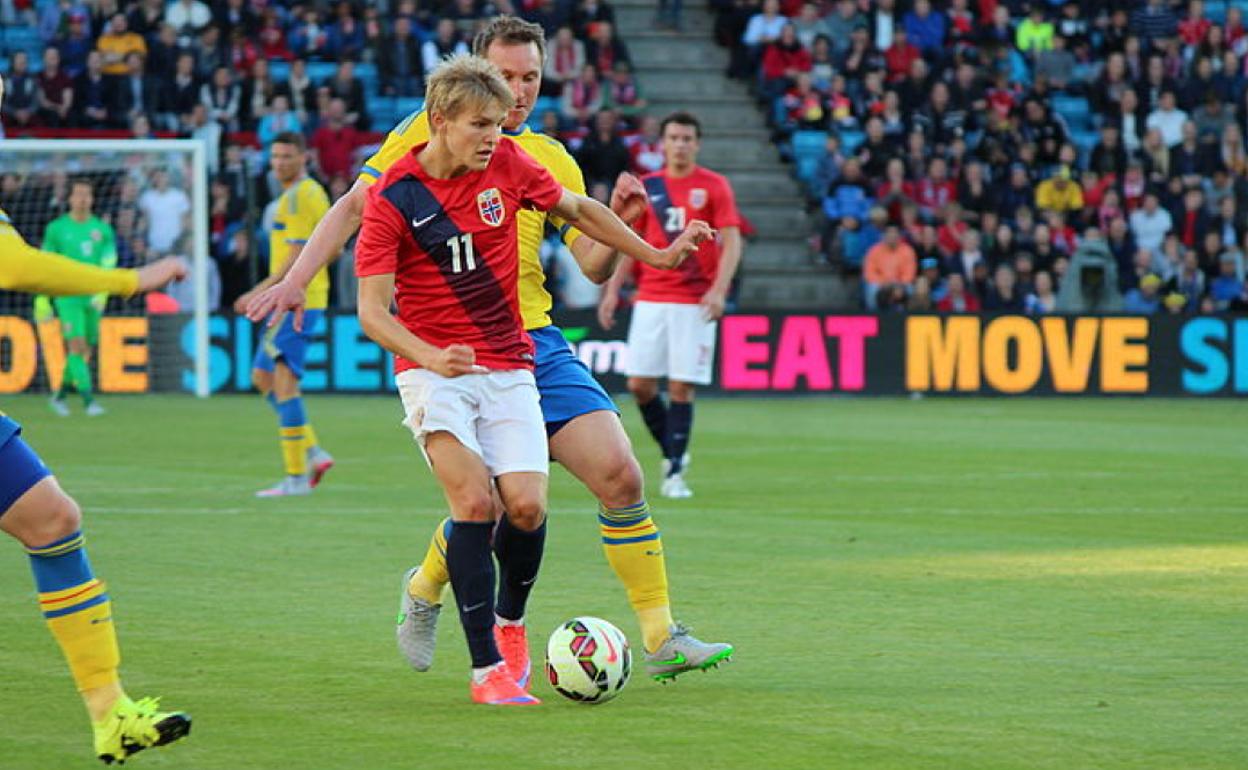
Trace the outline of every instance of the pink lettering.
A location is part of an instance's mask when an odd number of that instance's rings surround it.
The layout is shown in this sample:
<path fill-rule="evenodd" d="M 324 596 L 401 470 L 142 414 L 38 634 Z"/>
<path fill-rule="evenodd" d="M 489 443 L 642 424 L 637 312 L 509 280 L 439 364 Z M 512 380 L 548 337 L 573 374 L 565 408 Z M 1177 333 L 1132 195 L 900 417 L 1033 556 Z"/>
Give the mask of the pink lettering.
<path fill-rule="evenodd" d="M 761 364 L 766 367 L 770 354 L 769 344 L 765 341 L 751 341 L 750 337 L 766 337 L 770 332 L 770 323 L 767 316 L 725 316 L 721 322 L 721 382 L 724 390 L 766 390 L 768 386 L 768 374 L 766 369 L 750 368 L 754 365 Z"/>
<path fill-rule="evenodd" d="M 777 349 L 772 385 L 776 390 L 794 390 L 798 377 L 805 377 L 810 391 L 829 390 L 833 387 L 832 373 L 829 366 L 825 342 L 819 318 L 812 316 L 791 316 L 784 320 Z"/>
<path fill-rule="evenodd" d="M 839 337 L 839 353 L 837 370 L 840 374 L 840 383 L 842 391 L 861 391 L 865 386 L 866 338 L 878 336 L 879 330 L 879 319 L 875 316 L 840 316 L 827 318 L 825 322 L 825 332 L 830 337 Z"/>

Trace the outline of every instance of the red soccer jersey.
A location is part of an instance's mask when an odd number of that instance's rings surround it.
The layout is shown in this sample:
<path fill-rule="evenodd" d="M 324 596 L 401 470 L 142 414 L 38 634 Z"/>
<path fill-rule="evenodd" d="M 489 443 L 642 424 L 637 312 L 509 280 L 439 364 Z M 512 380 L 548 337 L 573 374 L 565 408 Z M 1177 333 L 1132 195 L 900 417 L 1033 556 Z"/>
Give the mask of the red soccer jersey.
<path fill-rule="evenodd" d="M 423 143 L 392 165 L 370 189 L 355 254 L 355 270 L 359 277 L 395 273 L 398 319 L 411 333 L 441 348 L 458 342 L 473 347 L 478 364 L 495 370 L 532 369 L 534 346 L 524 328 L 518 305 L 518 265 L 516 213 L 520 208 L 551 210 L 564 194 L 562 186 L 513 142 L 500 142 L 487 168 L 450 179 L 437 179 L 428 175 L 417 159 Z M 396 373 L 419 366 L 413 362 L 396 357 Z"/>
<path fill-rule="evenodd" d="M 649 205 L 633 226 L 646 241 L 657 248 L 664 248 L 684 230 L 688 222 L 697 219 L 703 220 L 715 228 L 740 227 L 740 219 L 732 189 L 726 177 L 696 166 L 690 175 L 678 178 L 668 176 L 665 170 L 646 175 L 642 180 L 649 197 Z M 674 270 L 661 270 L 638 262 L 638 301 L 697 304 L 713 284 L 718 270 L 721 248 L 719 239 L 704 241 L 696 253 Z"/>

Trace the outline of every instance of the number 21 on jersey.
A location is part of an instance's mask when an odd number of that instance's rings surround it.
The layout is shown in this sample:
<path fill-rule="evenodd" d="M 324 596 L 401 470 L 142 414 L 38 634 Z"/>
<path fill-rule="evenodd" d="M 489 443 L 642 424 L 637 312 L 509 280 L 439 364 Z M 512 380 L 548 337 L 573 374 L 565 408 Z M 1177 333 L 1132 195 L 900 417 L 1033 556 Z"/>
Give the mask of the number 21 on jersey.
<path fill-rule="evenodd" d="M 686 217 L 684 207 L 671 206 L 666 211 L 666 221 L 664 225 L 664 230 L 669 233 L 680 233 L 686 228 Z"/>

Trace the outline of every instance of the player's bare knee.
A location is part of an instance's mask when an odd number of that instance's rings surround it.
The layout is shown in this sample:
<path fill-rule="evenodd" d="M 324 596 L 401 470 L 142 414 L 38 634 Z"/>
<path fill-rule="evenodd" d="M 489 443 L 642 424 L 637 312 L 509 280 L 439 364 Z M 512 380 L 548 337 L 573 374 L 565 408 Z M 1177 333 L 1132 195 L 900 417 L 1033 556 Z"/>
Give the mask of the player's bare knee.
<path fill-rule="evenodd" d="M 639 403 L 646 403 L 656 397 L 658 393 L 657 381 L 646 378 L 629 378 L 627 382 L 628 390 Z"/>
<path fill-rule="evenodd" d="M 75 500 L 56 487 L 42 503 L 40 513 L 21 534 L 21 538 L 28 547 L 39 547 L 59 540 L 75 533 L 81 528 L 81 511 Z"/>
<path fill-rule="evenodd" d="M 600 477 L 593 490 L 601 503 L 608 508 L 617 508 L 633 505 L 644 498 L 644 477 L 640 465 L 630 453 L 615 453 L 604 466 Z"/>
<path fill-rule="evenodd" d="M 541 526 L 545 519 L 545 500 L 539 495 L 520 495 L 517 499 L 512 501 L 506 512 L 510 523 L 518 529 L 525 531 L 532 531 Z"/>
<path fill-rule="evenodd" d="M 684 403 L 689 403 L 693 401 L 695 396 L 696 388 L 695 384 L 675 381 L 670 381 L 668 385 L 670 401 Z"/>
<path fill-rule="evenodd" d="M 477 491 L 464 491 L 454 494 L 452 510 L 454 520 L 482 523 L 493 521 L 495 505 L 492 497 L 487 490 Z"/>
<path fill-rule="evenodd" d="M 253 369 L 251 373 L 251 381 L 253 386 L 263 395 L 267 395 L 273 388 L 272 373 L 259 369 Z"/>

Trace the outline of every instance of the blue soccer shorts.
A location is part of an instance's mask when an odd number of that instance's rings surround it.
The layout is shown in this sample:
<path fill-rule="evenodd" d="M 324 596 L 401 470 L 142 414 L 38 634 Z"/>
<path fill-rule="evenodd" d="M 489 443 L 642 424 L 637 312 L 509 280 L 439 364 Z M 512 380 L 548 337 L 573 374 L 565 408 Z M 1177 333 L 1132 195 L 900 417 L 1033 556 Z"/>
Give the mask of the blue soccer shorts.
<path fill-rule="evenodd" d="M 302 377 L 307 350 L 312 336 L 318 328 L 324 314 L 324 310 L 304 310 L 303 331 L 295 331 L 293 324 L 293 313 L 286 313 L 280 323 L 267 327 L 260 341 L 253 363 L 253 368 L 268 372 L 273 372 L 277 361 L 281 361 L 298 377 Z"/>
<path fill-rule="evenodd" d="M 536 345 L 535 375 L 548 437 L 553 435 L 571 420 L 581 415 L 597 411 L 607 410 L 618 413 L 616 405 L 593 376 L 590 370 L 576 355 L 558 327 L 551 325 L 528 332 Z"/>
<path fill-rule="evenodd" d="M 4 515 L 13 504 L 38 482 L 52 473 L 20 436 L 20 426 L 10 418 L 0 415 L 0 516 Z"/>

